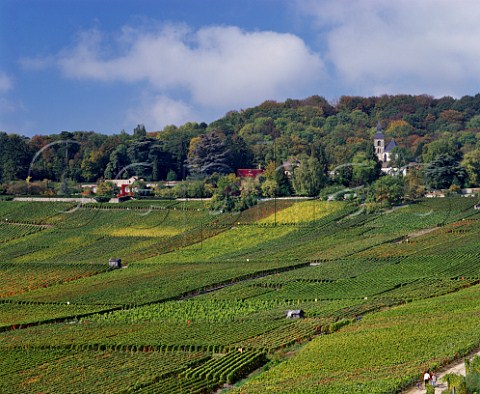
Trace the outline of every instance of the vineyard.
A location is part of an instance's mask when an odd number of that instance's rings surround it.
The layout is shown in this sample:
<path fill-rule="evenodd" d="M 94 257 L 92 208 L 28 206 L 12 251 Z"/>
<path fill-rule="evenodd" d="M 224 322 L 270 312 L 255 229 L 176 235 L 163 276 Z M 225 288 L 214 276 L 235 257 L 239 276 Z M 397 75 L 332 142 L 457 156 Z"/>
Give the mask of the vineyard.
<path fill-rule="evenodd" d="M 0 202 L 0 392 L 107 392 L 210 393 L 222 388 L 227 392 L 395 393 L 413 383 L 423 369 L 436 368 L 478 346 L 480 262 L 480 211 L 473 209 L 477 199 L 457 198 L 423 200 L 393 209 L 369 213 L 349 203 L 308 200 L 269 200 L 239 214 L 210 212 L 202 201 L 138 201 L 122 204 L 91 204 Z M 123 269 L 110 270 L 107 263 L 110 257 L 122 258 Z M 287 310 L 303 310 L 304 318 L 286 319 Z"/>

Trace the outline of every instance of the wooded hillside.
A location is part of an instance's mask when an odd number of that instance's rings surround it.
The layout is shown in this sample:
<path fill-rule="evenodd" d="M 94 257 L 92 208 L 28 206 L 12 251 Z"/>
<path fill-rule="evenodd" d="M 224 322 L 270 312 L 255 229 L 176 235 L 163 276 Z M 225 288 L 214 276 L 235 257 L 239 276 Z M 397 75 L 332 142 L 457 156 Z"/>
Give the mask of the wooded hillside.
<path fill-rule="evenodd" d="M 135 174 L 149 181 L 178 180 L 204 175 L 233 173 L 240 168 L 267 168 L 270 162 L 274 168 L 283 163 L 304 163 L 303 169 L 320 167 L 320 173 L 346 163 L 366 163 L 374 158 L 372 141 L 378 124 L 382 127 L 387 141 L 394 139 L 398 145 L 396 157 L 399 165 L 410 162 L 429 163 L 441 160 L 436 166 L 445 165 L 456 174 L 445 182 L 432 182 L 431 186 L 448 187 L 455 181 L 461 186 L 478 186 L 480 171 L 480 94 L 459 98 L 403 95 L 372 97 L 358 97 L 344 96 L 333 104 L 318 95 L 302 100 L 289 99 L 282 103 L 267 101 L 256 107 L 227 113 L 224 117 L 209 124 L 189 122 L 181 126 L 170 125 L 159 131 L 147 132 L 144 126 L 140 124 L 131 135 L 124 131 L 114 135 L 106 135 L 95 132 L 75 131 L 49 135 L 37 135 L 30 138 L 0 132 L 0 182 L 4 184 L 16 180 L 42 180 L 59 181 L 67 179 L 77 182 L 93 182 L 99 179 L 126 178 Z M 353 183 L 351 177 L 345 183 Z M 462 171 L 457 168 L 461 163 Z"/>

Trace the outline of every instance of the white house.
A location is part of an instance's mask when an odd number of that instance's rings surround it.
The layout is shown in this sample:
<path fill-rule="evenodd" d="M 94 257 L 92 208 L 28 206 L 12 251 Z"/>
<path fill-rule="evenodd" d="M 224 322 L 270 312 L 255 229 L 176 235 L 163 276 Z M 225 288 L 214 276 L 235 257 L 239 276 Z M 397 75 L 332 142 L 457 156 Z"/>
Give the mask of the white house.
<path fill-rule="evenodd" d="M 127 179 L 108 179 L 104 181 L 107 182 L 114 184 L 117 187 L 121 189 L 123 185 L 125 189 L 125 191 L 129 192 L 133 190 L 131 190 L 131 186 L 135 181 L 140 180 L 138 176 L 132 176 L 131 178 Z M 95 184 L 82 184 L 82 189 L 91 189 L 92 193 L 96 193 L 97 189 L 97 185 Z"/>

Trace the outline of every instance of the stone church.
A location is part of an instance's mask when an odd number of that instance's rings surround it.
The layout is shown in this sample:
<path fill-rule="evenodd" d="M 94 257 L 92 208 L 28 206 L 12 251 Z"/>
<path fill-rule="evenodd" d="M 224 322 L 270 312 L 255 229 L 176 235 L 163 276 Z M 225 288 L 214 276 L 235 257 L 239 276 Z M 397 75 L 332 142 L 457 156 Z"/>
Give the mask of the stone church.
<path fill-rule="evenodd" d="M 374 136 L 374 142 L 375 152 L 378 158 L 382 163 L 385 167 L 390 160 L 392 151 L 397 145 L 397 144 L 393 138 L 385 147 L 385 136 L 379 120 L 377 126 L 377 130 Z"/>

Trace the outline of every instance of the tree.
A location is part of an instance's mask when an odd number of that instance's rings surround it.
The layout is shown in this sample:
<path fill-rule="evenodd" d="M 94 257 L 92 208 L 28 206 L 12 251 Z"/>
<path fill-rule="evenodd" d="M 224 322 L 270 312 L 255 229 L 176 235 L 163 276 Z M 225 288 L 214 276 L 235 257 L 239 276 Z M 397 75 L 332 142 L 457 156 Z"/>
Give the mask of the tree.
<path fill-rule="evenodd" d="M 405 183 L 404 179 L 402 175 L 398 175 L 394 176 L 383 176 L 373 183 L 372 188 L 375 198 L 377 202 L 387 202 L 390 204 L 399 204 L 403 200 L 404 196 Z"/>
<path fill-rule="evenodd" d="M 462 375 L 453 373 L 449 373 L 444 375 L 443 380 L 447 383 L 448 389 L 455 393 L 460 394 L 465 394 L 467 393 L 466 388 L 466 384 L 465 377 Z"/>
<path fill-rule="evenodd" d="M 61 181 L 61 183 L 59 189 L 59 194 L 64 195 L 69 195 L 71 194 L 71 190 L 68 181 L 68 177 L 67 179 L 66 175 L 63 175 Z"/>
<path fill-rule="evenodd" d="M 407 173 L 405 177 L 405 196 L 411 199 L 416 199 L 422 197 L 425 193 L 425 186 L 422 171 L 415 167 L 409 167 Z"/>
<path fill-rule="evenodd" d="M 30 165 L 33 156 L 27 144 L 27 139 L 18 135 L 9 135 L 2 132 L 0 135 L 0 171 L 1 181 L 4 182 L 20 179 L 26 179 Z"/>
<path fill-rule="evenodd" d="M 422 158 L 424 163 L 429 163 L 436 159 L 442 155 L 446 155 L 454 158 L 458 160 L 460 159 L 461 152 L 458 145 L 452 137 L 447 138 L 442 138 L 434 141 L 428 144 L 423 150 Z"/>
<path fill-rule="evenodd" d="M 262 185 L 262 192 L 264 196 L 269 197 L 277 197 L 290 196 L 293 191 L 292 186 L 288 177 L 285 172 L 285 169 L 283 165 L 277 165 L 274 161 L 270 161 L 267 165 L 263 174 L 265 180 Z"/>
<path fill-rule="evenodd" d="M 137 180 L 132 184 L 131 188 L 135 193 L 135 195 L 145 196 L 151 194 L 151 190 L 147 187 L 147 183 L 145 181 L 141 180 Z"/>
<path fill-rule="evenodd" d="M 118 188 L 111 182 L 103 181 L 99 181 L 97 184 L 97 189 L 96 194 L 102 196 L 113 196 L 118 192 Z"/>
<path fill-rule="evenodd" d="M 381 173 L 381 168 L 377 159 L 371 156 L 373 155 L 367 153 L 359 152 L 354 157 L 352 160 L 352 177 L 350 186 L 358 186 L 362 185 L 369 184 L 378 179 Z"/>
<path fill-rule="evenodd" d="M 230 152 L 225 140 L 225 136 L 218 132 L 210 132 L 210 133 L 199 136 L 198 139 L 192 139 L 191 141 L 188 159 L 188 167 L 191 174 L 195 176 L 201 176 L 210 175 L 214 173 L 227 174 L 232 171 L 229 161 L 229 156 Z"/>
<path fill-rule="evenodd" d="M 85 153 L 80 167 L 81 171 L 80 173 L 82 178 L 83 179 L 88 182 L 95 181 L 100 178 L 103 174 L 103 170 L 102 165 L 100 158 L 101 154 L 98 150 L 93 150 L 89 153 Z"/>
<path fill-rule="evenodd" d="M 171 160 L 170 167 L 174 170 L 177 175 L 178 179 L 185 179 L 187 175 L 187 161 L 189 149 L 192 140 L 205 133 L 206 126 L 205 122 L 200 124 L 193 122 L 188 122 L 179 128 L 173 125 L 166 126 L 163 131 L 159 132 L 156 137 L 163 142 L 164 151 L 171 155 Z"/>
<path fill-rule="evenodd" d="M 390 160 L 389 164 L 393 167 L 400 168 L 404 167 L 412 160 L 412 156 L 410 152 L 407 148 L 398 146 L 397 146 L 392 149 L 390 156 Z"/>
<path fill-rule="evenodd" d="M 308 158 L 305 154 L 300 161 L 299 165 L 294 166 L 293 177 L 292 183 L 297 195 L 316 196 L 320 193 L 321 189 L 328 183 L 327 162 L 325 152 L 322 146 L 317 145 L 312 148 L 311 154 Z"/>
<path fill-rule="evenodd" d="M 474 115 L 467 123 L 467 128 L 470 129 L 480 130 L 480 115 Z"/>
<path fill-rule="evenodd" d="M 434 189 L 447 189 L 455 182 L 462 186 L 467 177 L 467 172 L 458 162 L 454 157 L 446 155 L 440 155 L 438 158 L 427 165 L 424 170 L 425 181 L 428 186 Z"/>
<path fill-rule="evenodd" d="M 142 124 L 138 124 L 134 129 L 134 134 L 133 132 L 134 139 L 141 139 L 146 137 L 147 133 L 144 125 Z"/>
<path fill-rule="evenodd" d="M 468 176 L 470 186 L 476 186 L 480 185 L 480 150 L 473 150 L 473 151 L 466 153 L 460 165 L 465 168 Z"/>
<path fill-rule="evenodd" d="M 149 175 L 149 179 L 156 181 L 162 179 L 166 179 L 169 170 L 170 170 L 172 161 L 172 157 L 169 153 L 164 150 L 163 142 L 153 139 L 149 149 L 147 160 L 151 165 L 151 172 Z"/>
<path fill-rule="evenodd" d="M 127 152 L 130 163 L 129 168 L 131 172 L 140 177 L 150 180 L 157 181 L 166 177 L 171 163 L 171 157 L 163 148 L 163 142 L 155 138 L 143 138 L 134 140 L 127 149 Z"/>
<path fill-rule="evenodd" d="M 233 173 L 225 176 L 220 176 L 217 181 L 217 187 L 209 203 L 209 208 L 216 211 L 218 210 L 223 211 L 242 211 L 256 204 L 257 198 L 257 190 L 253 183 L 253 179 L 244 186 L 240 178 L 236 177 Z"/>
<path fill-rule="evenodd" d="M 386 134 L 392 137 L 397 139 L 400 138 L 405 138 L 409 135 L 414 131 L 414 128 L 407 122 L 403 120 L 396 120 L 392 122 L 391 122 L 386 131 Z"/>
<path fill-rule="evenodd" d="M 229 165 L 233 168 L 231 169 L 235 171 L 240 168 L 252 168 L 253 154 L 251 147 L 247 144 L 243 138 L 236 135 L 234 135 L 227 137 L 226 142 L 227 147 L 229 154 Z"/>
<path fill-rule="evenodd" d="M 362 111 L 355 109 L 357 110 L 353 110 L 350 114 L 351 123 L 354 128 L 358 129 L 365 128 L 368 123 L 368 115 Z"/>
<path fill-rule="evenodd" d="M 110 158 L 104 173 L 105 179 L 116 179 L 119 175 L 126 179 L 129 176 L 128 171 L 124 171 L 129 163 L 127 148 L 127 144 L 121 144 L 110 154 Z"/>
<path fill-rule="evenodd" d="M 167 174 L 166 180 L 169 181 L 176 181 L 177 179 L 177 175 L 175 171 L 171 169 Z"/>

